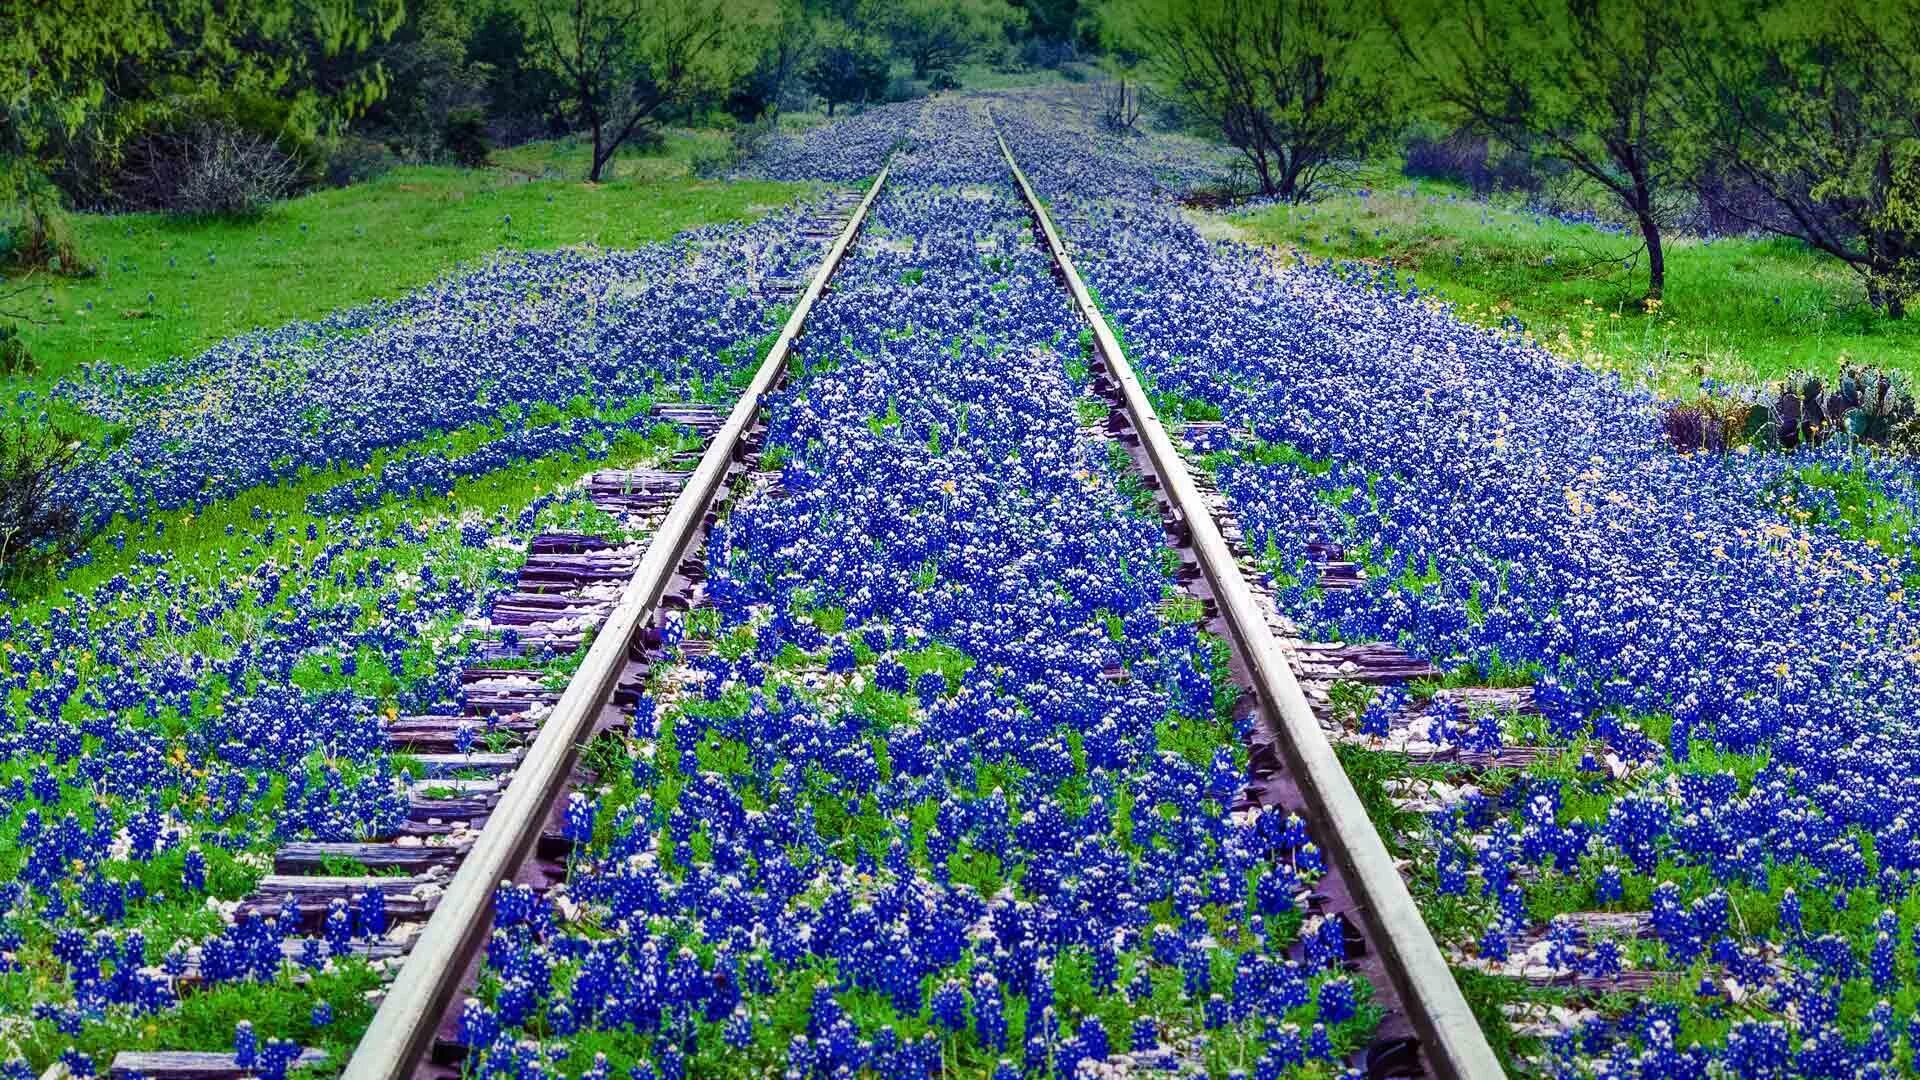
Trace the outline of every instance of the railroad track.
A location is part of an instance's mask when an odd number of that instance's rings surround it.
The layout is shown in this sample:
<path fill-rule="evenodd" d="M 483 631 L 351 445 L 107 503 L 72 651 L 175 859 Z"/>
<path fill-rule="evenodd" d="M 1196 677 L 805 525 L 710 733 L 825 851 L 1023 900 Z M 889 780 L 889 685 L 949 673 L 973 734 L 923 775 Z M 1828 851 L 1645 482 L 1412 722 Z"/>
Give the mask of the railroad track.
<path fill-rule="evenodd" d="M 758 446 L 761 404 L 785 371 L 792 344 L 888 179 L 884 168 L 850 215 L 748 388 L 731 411 L 665 406 L 662 414 L 709 437 L 708 445 L 691 473 L 666 470 L 598 474 L 588 492 L 603 509 L 650 525 L 646 544 L 610 545 L 587 537 L 554 535 L 536 540 L 515 592 L 493 605 L 491 624 L 516 630 L 508 653 L 532 645 L 565 651 L 593 641 L 566 688 L 551 690 L 506 667 L 473 667 L 462 677 L 469 710 L 487 718 L 487 751 L 474 751 L 472 717 L 405 717 L 390 726 L 390 738 L 428 770 L 413 796 L 411 838 L 371 845 L 292 844 L 277 854 L 275 872 L 237 914 L 297 922 L 304 936 L 282 950 L 297 961 L 330 937 L 395 971 L 373 1021 L 345 1069 L 346 1080 L 458 1075 L 458 1003 L 475 979 L 489 931 L 497 886 L 506 881 L 542 890 L 563 880 L 568 846 L 561 829 L 567 794 L 586 780 L 577 767 L 578 750 L 597 734 L 622 730 L 660 645 L 663 611 L 699 602 L 699 544 L 728 499 L 742 490 Z M 1186 582 L 1231 648 L 1243 707 L 1255 711 L 1251 780 L 1240 804 L 1299 811 L 1329 864 L 1310 901 L 1313 913 L 1338 926 L 1348 964 L 1372 983 L 1387 1017 L 1352 1063 L 1367 1076 L 1498 1077 L 1503 1072 L 1340 763 L 1293 665 L 1303 666 L 1308 690 L 1323 686 L 1322 668 L 1405 677 L 1406 657 L 1363 654 L 1308 657 L 1290 641 L 1270 599 L 1248 580 L 1217 497 L 1199 488 L 1080 278 L 1051 220 L 1002 138 L 1000 148 L 1063 282 L 1096 341 L 1093 389 L 1115 406 L 1107 435 L 1122 442 L 1158 500 Z M 219 1080 L 245 1072 L 230 1055 L 122 1055 L 112 1072 L 158 1080 Z M 322 872 L 343 858 L 379 873 L 350 879 Z M 342 923 L 370 934 L 337 933 Z"/>
<path fill-rule="evenodd" d="M 722 505 L 746 475 L 763 435 L 762 402 L 786 374 L 790 351 L 816 301 L 849 250 L 888 174 L 885 167 L 851 212 L 746 389 L 726 417 L 684 417 L 705 422 L 709 442 L 694 471 L 674 490 L 654 476 L 639 486 L 626 477 L 595 479 L 595 500 L 648 502 L 670 497 L 671 505 L 628 578 L 616 606 L 602 620 L 592 645 L 527 753 L 514 764 L 513 778 L 420 935 L 344 1072 L 348 1080 L 458 1073 L 458 997 L 478 971 L 497 886 L 507 881 L 543 888 L 563 879 L 565 847 L 552 841 L 560 829 L 566 794 L 580 784 L 575 762 L 579 749 L 595 735 L 624 728 L 654 651 L 662 644 L 662 612 L 690 606 L 702 580 L 698 549 Z"/>
<path fill-rule="evenodd" d="M 795 305 L 779 336 L 732 409 L 698 403 L 661 403 L 652 412 L 706 440 L 698 459 L 668 461 L 669 468 L 609 470 L 590 475 L 583 486 L 590 501 L 646 540 L 622 544 L 583 534 L 549 533 L 534 538 L 510 592 L 496 598 L 470 629 L 499 634 L 461 674 L 461 713 L 395 717 L 387 726 L 388 747 L 425 771 L 409 788 L 407 819 L 395 836 L 371 843 L 291 842 L 276 850 L 271 873 L 231 910 L 236 925 L 259 927 L 259 943 L 287 962 L 315 967 L 337 956 L 356 955 L 392 976 L 373 1021 L 345 1069 L 348 1077 L 401 1076 L 447 1068 L 446 1042 L 436 1060 L 436 1036 L 452 1034 L 455 997 L 475 973 L 496 887 L 502 880 L 544 889 L 564 879 L 569 849 L 560 817 L 566 794 L 584 779 L 577 767 L 577 752 L 596 735 L 624 727 L 662 636 L 661 615 L 695 602 L 703 576 L 697 551 L 706 531 L 745 475 L 762 436 L 761 402 L 785 374 L 791 343 L 857 234 L 886 175 L 885 169 L 865 195 L 831 194 L 824 218 L 805 224 L 802 236 L 832 242 L 810 282 L 774 278 L 755 285 L 758 296 Z M 108 1074 L 116 1080 L 228 1080 L 253 1074 L 258 1066 L 225 1052 L 126 1051 L 113 1058 Z M 564 690 L 501 661 L 533 654 L 564 655 L 593 642 Z M 236 959 L 201 948 L 190 953 L 175 979 L 186 986 L 200 981 L 205 964 L 232 964 Z M 64 1080 L 68 1068 L 57 1062 L 42 1080 Z M 322 1064 L 317 1051 L 305 1051 L 296 1065 Z M 350 863 L 360 873 L 333 872 Z"/>
<path fill-rule="evenodd" d="M 1060 235 L 1003 137 L 996 134 L 1000 149 L 1076 307 L 1092 332 L 1097 360 L 1094 388 L 1114 405 L 1122 439 L 1154 490 L 1174 546 L 1201 575 L 1190 586 L 1203 600 L 1212 625 L 1232 644 L 1234 673 L 1257 715 L 1247 802 L 1302 810 L 1314 839 L 1330 856 L 1327 876 L 1316 884 L 1322 914 L 1341 920 L 1349 932 L 1349 957 L 1370 976 L 1389 1014 L 1357 1065 L 1369 1076 L 1501 1077 L 1505 1074 L 1393 860 L 1342 766 L 1296 675 L 1270 597 L 1254 586 L 1217 518 L 1222 504 L 1201 490 L 1123 353 L 1123 348 L 1081 279 Z M 1403 655 L 1370 657 L 1375 667 L 1393 667 L 1408 662 Z"/>

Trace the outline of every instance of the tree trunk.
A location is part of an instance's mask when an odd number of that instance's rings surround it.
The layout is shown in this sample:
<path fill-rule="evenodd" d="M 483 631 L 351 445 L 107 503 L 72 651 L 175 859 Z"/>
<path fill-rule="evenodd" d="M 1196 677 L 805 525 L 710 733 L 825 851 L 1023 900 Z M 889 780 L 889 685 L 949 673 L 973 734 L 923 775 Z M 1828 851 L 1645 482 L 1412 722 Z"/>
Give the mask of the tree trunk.
<path fill-rule="evenodd" d="M 1906 294 L 1899 276 L 1899 267 L 1881 255 L 1870 256 L 1867 278 L 1867 295 L 1870 305 L 1891 319 L 1903 319 L 1906 313 Z"/>
<path fill-rule="evenodd" d="M 1660 227 L 1650 214 L 1642 213 L 1636 215 L 1647 248 L 1649 265 L 1649 286 L 1646 294 L 1648 299 L 1659 300 L 1663 298 L 1665 268 L 1663 244 Z"/>
<path fill-rule="evenodd" d="M 1920 284 L 1920 254 L 1904 233 L 1897 230 L 1875 229 L 1867 233 L 1867 288 L 1870 305 L 1880 310 L 1890 319 L 1903 319 L 1907 311 L 1907 302 Z"/>
<path fill-rule="evenodd" d="M 592 144 L 592 161 L 590 170 L 589 181 L 596 184 L 601 182 L 603 170 L 606 160 L 603 149 L 603 123 L 597 113 L 591 120 Z"/>
<path fill-rule="evenodd" d="M 1301 194 L 1300 178 L 1304 170 L 1302 163 L 1302 155 L 1297 152 L 1291 153 L 1277 152 L 1281 162 L 1282 177 L 1277 196 L 1289 202 L 1297 201 Z"/>
<path fill-rule="evenodd" d="M 1254 167 L 1261 187 L 1261 194 L 1269 196 L 1277 193 L 1271 166 L 1264 151 L 1257 147 L 1249 147 L 1246 151 L 1246 155 Z"/>
<path fill-rule="evenodd" d="M 1655 216 L 1651 186 L 1637 154 L 1628 154 L 1625 163 L 1633 182 L 1631 206 L 1648 253 L 1649 267 L 1649 284 L 1645 298 L 1656 301 L 1663 300 L 1665 267 L 1660 224 Z"/>

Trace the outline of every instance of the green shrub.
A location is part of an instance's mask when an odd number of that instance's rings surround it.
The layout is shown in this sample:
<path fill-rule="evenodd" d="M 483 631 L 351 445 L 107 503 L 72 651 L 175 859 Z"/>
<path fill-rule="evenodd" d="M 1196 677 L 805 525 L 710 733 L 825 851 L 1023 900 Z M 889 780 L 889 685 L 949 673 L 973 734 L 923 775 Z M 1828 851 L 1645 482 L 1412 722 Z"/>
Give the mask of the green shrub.
<path fill-rule="evenodd" d="M 67 481 L 80 459 L 81 444 L 65 432 L 42 421 L 30 422 L 20 417 L 0 428 L 0 574 L 14 576 L 40 563 L 72 553 L 83 546 L 88 536 L 84 517 L 66 489 Z"/>
<path fill-rule="evenodd" d="M 0 376 L 13 376 L 33 373 L 37 367 L 24 341 L 19 334 L 17 325 L 11 322 L 0 322 Z"/>
<path fill-rule="evenodd" d="M 396 155 L 382 142 L 356 135 L 345 135 L 330 141 L 325 147 L 327 162 L 324 172 L 325 181 L 329 186 L 341 187 L 373 180 L 399 164 Z"/>
<path fill-rule="evenodd" d="M 60 202 L 59 192 L 44 181 L 29 185 L 13 207 L 15 219 L 0 230 L 0 266 L 17 271 L 43 271 L 74 277 L 91 276 L 94 267 L 80 253 L 71 224 Z"/>
<path fill-rule="evenodd" d="M 481 167 L 488 164 L 492 148 L 487 132 L 487 119 L 483 110 L 477 107 L 465 107 L 454 110 L 448 117 L 443 133 L 443 139 L 448 150 L 459 164 L 468 167 Z"/>

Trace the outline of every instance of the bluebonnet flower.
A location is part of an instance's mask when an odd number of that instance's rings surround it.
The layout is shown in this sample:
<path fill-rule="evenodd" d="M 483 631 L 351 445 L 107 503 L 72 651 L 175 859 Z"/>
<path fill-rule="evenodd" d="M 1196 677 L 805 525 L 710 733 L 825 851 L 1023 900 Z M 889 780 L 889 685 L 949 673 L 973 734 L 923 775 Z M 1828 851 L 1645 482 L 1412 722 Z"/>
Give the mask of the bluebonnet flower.
<path fill-rule="evenodd" d="M 563 835 L 569 840 L 579 844 L 584 844 L 592 839 L 598 808 L 597 802 L 585 793 L 576 791 L 569 794 L 563 815 Z"/>
<path fill-rule="evenodd" d="M 241 1021 L 236 1025 L 233 1041 L 233 1049 L 236 1065 L 243 1070 L 250 1071 L 254 1069 L 258 1058 L 259 1045 L 252 1024 L 248 1021 Z"/>

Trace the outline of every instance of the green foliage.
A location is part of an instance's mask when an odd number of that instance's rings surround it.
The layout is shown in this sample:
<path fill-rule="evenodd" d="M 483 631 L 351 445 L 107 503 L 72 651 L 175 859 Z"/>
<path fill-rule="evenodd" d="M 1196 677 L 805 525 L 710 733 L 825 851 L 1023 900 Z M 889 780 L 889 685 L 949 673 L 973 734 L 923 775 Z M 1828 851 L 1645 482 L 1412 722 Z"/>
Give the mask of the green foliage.
<path fill-rule="evenodd" d="M 482 58 L 475 53 L 482 24 L 495 13 L 506 14 L 516 28 L 520 25 L 502 6 L 483 7 L 483 0 L 408 0 L 404 23 L 382 51 L 382 64 L 390 80 L 387 94 L 354 125 L 357 133 L 380 140 L 399 156 L 412 161 L 455 161 L 465 165 L 484 160 L 490 138 L 488 113 L 493 79 L 511 79 L 524 59 L 524 33 L 520 34 L 521 48 Z M 523 137 L 517 116 L 501 125 L 507 133 Z M 503 112 L 517 105 L 514 101 L 500 103 Z"/>
<path fill-rule="evenodd" d="M 1060 42 L 1072 40 L 1081 28 L 1082 18 L 1090 6 L 1078 0 L 1019 0 L 1018 7 L 1024 11 L 1030 33 L 1034 38 L 1044 41 Z"/>
<path fill-rule="evenodd" d="M 0 271 L 24 272 L 41 271 L 68 276 L 86 276 L 94 269 L 80 252 L 70 220 L 60 204 L 58 192 L 45 180 L 36 175 L 27 179 L 25 188 L 14 205 L 16 219 L 0 226 Z"/>
<path fill-rule="evenodd" d="M 1387 77 L 1387 59 L 1359 6 L 1331 0 L 1117 0 L 1104 11 L 1104 38 L 1116 48 L 1138 56 L 1162 93 L 1205 121 L 1209 128 L 1241 152 L 1262 193 L 1292 200 L 1313 197 L 1340 163 L 1363 156 L 1393 130 L 1396 89 Z"/>
<path fill-rule="evenodd" d="M 126 137 L 189 101 L 212 101 L 247 92 L 267 93 L 285 106 L 287 132 L 305 135 L 338 127 L 379 97 L 385 89 L 384 72 L 369 54 L 400 25 L 401 0 L 352 0 L 321 5 L 279 0 L 235 4 L 206 0 L 176 0 L 162 5 L 139 0 L 76 0 L 72 3 L 11 5 L 8 34 L 0 37 L 0 97 L 10 122 L 0 127 L 0 178 L 16 192 L 29 174 L 79 159 L 112 164 Z"/>
<path fill-rule="evenodd" d="M 826 30 L 802 76 L 805 85 L 825 102 L 830 117 L 838 104 L 873 102 L 885 97 L 890 64 L 878 40 L 841 26 Z"/>
<path fill-rule="evenodd" d="M 1920 96 L 1920 11 L 1909 4 L 1885 5 L 1856 0 L 1747 0 L 1716 6 L 1702 32 L 1686 42 L 1686 54 L 1697 130 L 1724 168 L 1763 195 L 1770 212 L 1753 216 L 1752 225 L 1796 237 L 1844 262 L 1862 276 L 1871 302 L 1898 318 L 1920 293 L 1920 115 L 1912 106 Z"/>
<path fill-rule="evenodd" d="M 742 124 L 776 116 L 791 100 L 797 103 L 804 74 L 820 43 L 817 38 L 822 23 L 811 16 L 803 0 L 778 0 L 775 13 L 756 61 L 749 72 L 734 85 L 725 97 L 724 106 L 728 114 Z"/>
<path fill-rule="evenodd" d="M 591 136 L 593 151 L 587 179 L 598 183 L 614 153 L 631 139 L 656 130 L 671 110 L 686 107 L 699 98 L 721 94 L 753 66 L 772 11 L 768 0 L 532 0 L 532 55 L 568 88 L 569 105 Z"/>
<path fill-rule="evenodd" d="M 530 27 L 521 9 L 507 0 L 497 0 L 472 21 L 465 46 L 469 61 L 485 73 L 484 92 L 489 123 L 512 141 L 547 134 L 568 92 L 557 76 L 534 56 Z"/>
<path fill-rule="evenodd" d="M 1680 122 L 1678 41 L 1686 31 L 1683 7 L 1660 0 L 1626 0 L 1597 4 L 1579 0 L 1464 0 L 1445 4 L 1403 3 L 1390 7 L 1396 40 L 1443 115 L 1541 159 L 1564 165 L 1604 192 L 1631 217 L 1640 231 L 1647 257 L 1649 297 L 1661 298 L 1666 277 L 1661 225 L 1672 215 L 1674 196 L 1696 166 Z"/>
<path fill-rule="evenodd" d="M 11 322 L 0 322 L 0 376 L 10 376 L 31 373 L 35 368 L 30 350 L 20 336 L 17 325 Z"/>
<path fill-rule="evenodd" d="M 1017 17 L 1017 12 L 1003 0 L 867 0 L 861 6 L 862 20 L 890 38 L 898 55 L 910 62 L 915 79 L 926 79 L 933 71 L 950 70 L 979 54 L 1001 38 Z"/>
<path fill-rule="evenodd" d="M 449 114 L 444 130 L 444 138 L 449 151 L 457 163 L 470 168 L 485 166 L 492 151 L 486 132 L 486 121 L 484 113 L 476 107 L 464 107 Z"/>

